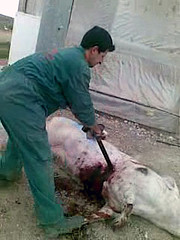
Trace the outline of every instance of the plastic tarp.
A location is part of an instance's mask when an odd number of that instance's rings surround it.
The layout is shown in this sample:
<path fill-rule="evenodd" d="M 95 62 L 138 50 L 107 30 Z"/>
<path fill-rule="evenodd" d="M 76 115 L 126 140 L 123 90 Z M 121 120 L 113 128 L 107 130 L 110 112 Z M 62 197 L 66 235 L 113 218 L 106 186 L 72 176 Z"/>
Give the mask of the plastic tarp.
<path fill-rule="evenodd" d="M 128 0 L 95 0 L 91 1 L 85 0 L 75 0 L 66 41 L 66 46 L 79 44 L 84 33 L 96 24 L 107 29 L 111 34 L 116 46 L 116 51 L 108 54 L 103 64 L 94 68 L 92 71 L 91 91 L 94 104 L 96 109 L 105 112 L 147 125 L 153 127 L 176 133 L 179 131 L 180 115 L 180 36 L 180 0 Z"/>

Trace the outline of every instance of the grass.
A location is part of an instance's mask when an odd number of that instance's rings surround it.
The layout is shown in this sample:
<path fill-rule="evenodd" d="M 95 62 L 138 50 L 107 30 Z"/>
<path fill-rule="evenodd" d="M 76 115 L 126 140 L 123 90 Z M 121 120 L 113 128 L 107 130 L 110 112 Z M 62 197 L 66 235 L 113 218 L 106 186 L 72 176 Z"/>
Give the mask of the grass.
<path fill-rule="evenodd" d="M 0 42 L 0 59 L 7 59 L 9 55 L 9 53 L 10 43 L 8 42 Z"/>
<path fill-rule="evenodd" d="M 10 31 L 6 31 L 0 30 L 0 59 L 8 59 L 9 55 L 9 53 L 11 38 L 12 32 Z"/>

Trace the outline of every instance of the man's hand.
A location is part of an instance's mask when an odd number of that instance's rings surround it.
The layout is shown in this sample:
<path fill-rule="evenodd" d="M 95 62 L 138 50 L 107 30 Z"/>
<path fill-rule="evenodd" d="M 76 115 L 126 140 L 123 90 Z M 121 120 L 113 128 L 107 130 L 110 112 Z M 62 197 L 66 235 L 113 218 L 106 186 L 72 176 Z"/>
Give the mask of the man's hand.
<path fill-rule="evenodd" d="M 103 129 L 105 129 L 105 126 L 102 124 L 96 124 L 91 127 L 87 127 L 85 125 L 82 129 L 83 131 L 87 133 L 87 138 L 90 139 L 95 138 L 93 137 L 98 138 L 99 138 L 103 140 L 106 138 L 107 132 Z"/>

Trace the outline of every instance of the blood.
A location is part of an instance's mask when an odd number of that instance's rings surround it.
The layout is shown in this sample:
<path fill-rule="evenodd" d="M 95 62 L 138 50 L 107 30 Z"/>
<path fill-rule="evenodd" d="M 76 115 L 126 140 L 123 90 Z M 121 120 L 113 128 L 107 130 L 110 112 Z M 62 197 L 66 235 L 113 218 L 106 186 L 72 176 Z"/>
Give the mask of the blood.
<path fill-rule="evenodd" d="M 97 163 L 97 165 L 96 166 L 81 168 L 80 170 L 79 177 L 81 181 L 84 185 L 85 190 L 90 193 L 94 193 L 100 195 L 101 195 L 101 193 L 104 181 L 106 181 L 109 176 L 109 172 L 108 167 L 103 166 L 101 163 Z"/>

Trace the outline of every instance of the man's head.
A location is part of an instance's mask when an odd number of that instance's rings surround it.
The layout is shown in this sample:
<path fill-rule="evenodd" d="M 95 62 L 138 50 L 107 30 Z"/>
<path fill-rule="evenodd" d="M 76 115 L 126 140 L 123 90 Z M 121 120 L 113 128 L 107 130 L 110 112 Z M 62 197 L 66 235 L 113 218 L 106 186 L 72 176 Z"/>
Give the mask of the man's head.
<path fill-rule="evenodd" d="M 107 52 L 111 52 L 115 50 L 115 45 L 114 47 L 112 39 L 109 33 L 104 29 L 98 26 L 95 26 L 86 33 L 82 39 L 81 44 L 80 44 L 85 50 L 85 57 L 90 67 L 94 67 L 95 65 L 100 64 L 102 63 L 105 56 L 106 56 Z"/>

